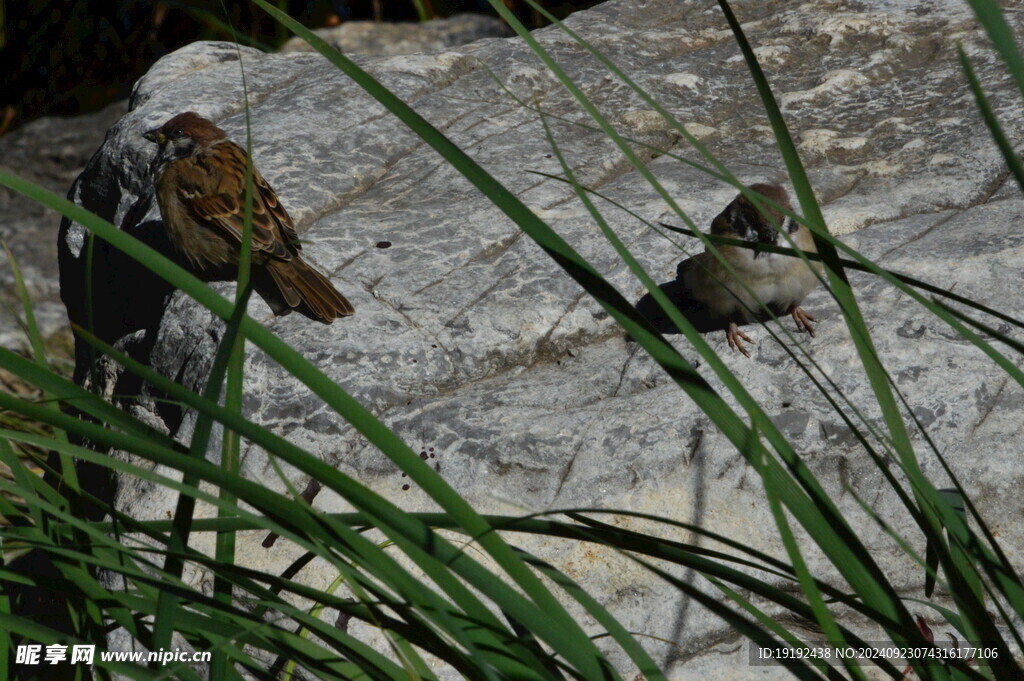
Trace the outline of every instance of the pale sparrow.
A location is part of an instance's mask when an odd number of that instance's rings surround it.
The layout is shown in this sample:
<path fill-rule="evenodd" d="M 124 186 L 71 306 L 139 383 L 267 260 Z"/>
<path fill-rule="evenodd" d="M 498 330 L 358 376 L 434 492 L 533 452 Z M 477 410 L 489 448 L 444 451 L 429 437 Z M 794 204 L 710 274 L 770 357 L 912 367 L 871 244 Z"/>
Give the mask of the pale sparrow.
<path fill-rule="evenodd" d="M 729 347 L 750 356 L 742 341 L 753 343 L 737 326 L 770 319 L 762 304 L 777 316 L 792 315 L 798 330 L 805 330 L 814 337 L 813 317 L 800 307 L 803 300 L 817 285 L 821 262 L 811 261 L 811 268 L 799 257 L 757 251 L 726 245 L 717 245 L 719 252 L 749 289 L 754 293 L 761 304 L 726 269 L 712 253 L 706 251 L 684 261 L 677 267 L 677 279 L 681 287 L 681 310 L 700 332 L 726 330 Z M 763 213 L 741 193 L 712 221 L 711 234 L 754 242 L 790 247 L 790 242 L 779 235 L 778 226 L 789 234 L 796 248 L 810 252 L 817 252 L 812 236 L 806 227 L 765 204 Z M 788 195 L 783 188 L 775 185 L 755 184 L 750 189 L 787 210 L 791 210 Z"/>

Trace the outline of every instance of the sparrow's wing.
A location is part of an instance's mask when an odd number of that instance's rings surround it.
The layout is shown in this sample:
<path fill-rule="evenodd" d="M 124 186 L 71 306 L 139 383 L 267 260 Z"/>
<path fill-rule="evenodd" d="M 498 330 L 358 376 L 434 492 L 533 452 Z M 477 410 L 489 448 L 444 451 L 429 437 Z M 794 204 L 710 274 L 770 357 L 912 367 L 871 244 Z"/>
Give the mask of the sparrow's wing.
<path fill-rule="evenodd" d="M 240 243 L 244 228 L 246 153 L 242 148 L 228 140 L 213 146 L 205 153 L 195 157 L 195 164 L 183 173 L 178 191 L 179 198 L 198 222 L 218 229 Z M 290 218 L 274 192 L 254 167 L 253 169 L 252 232 L 252 247 L 254 251 L 263 252 L 281 260 L 292 260 L 294 249 L 299 249 L 298 238 Z"/>
<path fill-rule="evenodd" d="M 681 263 L 678 270 L 679 279 L 689 296 L 700 309 L 703 328 L 698 324 L 698 330 L 724 329 L 729 322 L 748 323 L 750 320 L 743 303 L 736 296 L 745 300 L 749 299 L 742 286 L 736 283 L 733 275 L 710 252 L 703 252 Z M 740 277 L 745 277 L 747 266 L 742 258 L 746 257 L 745 250 L 723 245 L 718 247 L 720 252 Z"/>
<path fill-rule="evenodd" d="M 288 245 L 300 251 L 302 247 L 292 221 L 286 210 L 271 187 L 253 166 L 253 173 L 255 193 L 259 195 L 268 213 L 278 225 Z M 243 185 L 243 201 L 244 199 L 244 183 Z M 244 177 L 244 165 L 243 167 L 243 179 Z"/>

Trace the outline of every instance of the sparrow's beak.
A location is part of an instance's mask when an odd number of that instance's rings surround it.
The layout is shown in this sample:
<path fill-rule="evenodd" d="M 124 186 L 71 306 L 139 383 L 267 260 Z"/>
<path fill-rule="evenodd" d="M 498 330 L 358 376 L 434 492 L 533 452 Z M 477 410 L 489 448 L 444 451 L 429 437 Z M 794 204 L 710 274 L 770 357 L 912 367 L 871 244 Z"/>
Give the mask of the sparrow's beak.
<path fill-rule="evenodd" d="M 145 139 L 162 146 L 167 140 L 166 136 L 161 131 L 159 127 L 145 132 L 142 135 Z"/>

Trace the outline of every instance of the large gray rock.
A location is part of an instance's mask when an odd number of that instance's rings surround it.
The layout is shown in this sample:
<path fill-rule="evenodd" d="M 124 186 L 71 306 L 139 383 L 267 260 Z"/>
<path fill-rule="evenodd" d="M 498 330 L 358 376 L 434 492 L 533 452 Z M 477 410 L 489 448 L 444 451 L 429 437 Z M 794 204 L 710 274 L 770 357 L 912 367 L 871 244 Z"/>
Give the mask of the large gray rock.
<path fill-rule="evenodd" d="M 483 512 L 516 513 L 581 506 L 651 512 L 700 525 L 781 556 L 756 474 L 672 382 L 549 257 L 422 142 L 317 54 L 267 55 L 244 49 L 256 163 L 293 215 L 310 255 L 354 303 L 358 314 L 326 328 L 296 315 L 276 319 L 259 299 L 249 311 L 374 411 Z M 735 2 L 790 124 L 833 229 L 885 264 L 1024 317 L 1021 200 L 977 113 L 955 58 L 954 40 L 965 44 L 1012 139 L 1021 140 L 1021 103 L 966 9 L 958 2 L 866 0 L 803 4 Z M 660 199 L 603 136 L 571 124 L 590 121 L 520 40 L 502 40 L 428 56 L 360 60 L 363 65 L 521 197 L 632 300 L 644 293 L 566 186 L 529 172 L 559 173 L 536 112 L 523 108 L 494 82 L 485 65 L 516 95 L 565 120 L 550 119 L 559 143 L 586 184 L 650 220 L 676 220 Z M 901 294 L 872 278 L 854 275 L 854 284 L 884 362 L 919 417 L 1013 554 L 1022 547 L 1021 392 L 991 362 Z M 568 23 L 645 86 L 746 183 L 784 180 L 784 169 L 747 72 L 720 12 L 704 2 L 619 0 L 573 16 Z M 162 59 L 137 85 L 127 114 L 73 187 L 75 200 L 119 225 L 137 201 L 144 216 L 134 233 L 168 253 L 157 212 L 146 197 L 153 149 L 139 133 L 186 108 L 213 118 L 237 140 L 244 139 L 243 96 L 235 47 L 202 42 Z M 721 333 L 710 340 L 795 445 L 905 594 L 919 597 L 924 575 L 861 513 L 854 492 L 917 544 L 921 543 L 871 461 L 765 329 L 753 328 L 758 343 L 752 360 L 728 353 Z M 718 679 L 749 678 L 745 649 L 729 629 L 627 560 L 588 547 L 523 540 L 590 588 L 632 630 L 677 642 L 644 639 L 659 660 Z M 97 289 L 100 333 L 163 372 L 199 389 L 207 374 L 222 326 L 191 300 L 129 270 L 124 258 L 100 248 Z M 412 511 L 433 507 L 382 455 L 261 353 L 251 350 L 246 361 L 246 412 Z M 622 132 L 656 148 L 698 158 L 649 107 L 555 28 L 534 33 Z M 799 342 L 870 420 L 878 416 L 847 331 L 828 293 L 818 290 L 804 305 L 820 321 L 818 337 Z M 697 223 L 705 226 L 736 191 L 663 154 L 640 149 L 649 166 Z M 622 238 L 659 282 L 671 279 L 682 254 L 638 221 L 602 203 Z M 61 232 L 62 287 L 72 318 L 81 318 L 82 229 L 70 223 Z M 182 438 L 189 437 L 194 419 L 161 401 L 126 400 L 127 408 Z M 118 503 L 137 516 L 162 518 L 172 499 L 124 480 Z M 267 553 L 256 536 L 241 541 L 241 560 L 281 570 L 293 556 L 286 548 Z M 276 490 L 284 489 L 260 449 L 245 452 L 243 470 Z M 140 388 L 111 366 L 104 369 L 102 390 L 122 396 Z M 923 470 L 942 487 L 946 482 L 919 434 Z M 347 506 L 325 492 L 316 507 L 339 511 Z M 818 575 L 833 574 L 814 551 L 807 557 Z M 763 678 L 786 678 L 783 668 L 765 668 Z M 682 338 L 680 352 L 698 359 Z M 1024 15 L 1009 13 L 1019 32 Z"/>

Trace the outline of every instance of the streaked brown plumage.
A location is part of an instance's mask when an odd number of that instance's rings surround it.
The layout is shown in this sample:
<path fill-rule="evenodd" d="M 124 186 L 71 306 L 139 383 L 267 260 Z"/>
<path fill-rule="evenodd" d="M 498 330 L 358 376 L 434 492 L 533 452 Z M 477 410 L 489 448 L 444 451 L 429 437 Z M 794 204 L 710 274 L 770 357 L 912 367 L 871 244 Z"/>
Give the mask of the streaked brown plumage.
<path fill-rule="evenodd" d="M 682 262 L 676 272 L 684 294 L 683 311 L 699 332 L 726 330 L 729 346 L 750 356 L 742 341 L 753 343 L 737 326 L 771 318 L 757 301 L 710 252 L 706 251 Z M 813 317 L 799 307 L 803 300 L 817 286 L 821 263 L 813 262 L 810 268 L 798 257 L 756 251 L 725 245 L 717 245 L 719 252 L 756 296 L 775 316 L 792 315 L 798 330 L 805 330 L 814 337 Z M 775 225 L 785 229 L 799 250 L 817 252 L 812 236 L 807 228 L 770 207 L 766 207 L 767 218 L 741 193 L 712 221 L 711 234 L 789 247 L 789 241 L 781 237 Z M 791 210 L 788 196 L 782 187 L 756 183 L 749 188 L 787 210 Z"/>
<path fill-rule="evenodd" d="M 208 120 L 191 111 L 174 116 L 159 128 L 144 133 L 145 138 L 159 145 L 160 151 L 154 163 L 156 195 L 162 218 L 170 240 L 200 274 L 218 273 L 231 277 L 231 268 L 237 268 L 243 231 L 247 154 L 243 148 L 227 139 L 225 132 Z M 253 165 L 252 232 L 252 257 L 255 288 L 279 316 L 295 310 L 314 320 L 329 324 L 336 318 L 353 314 L 354 308 L 326 277 L 303 260 L 299 240 L 290 217 L 272 189 Z"/>

